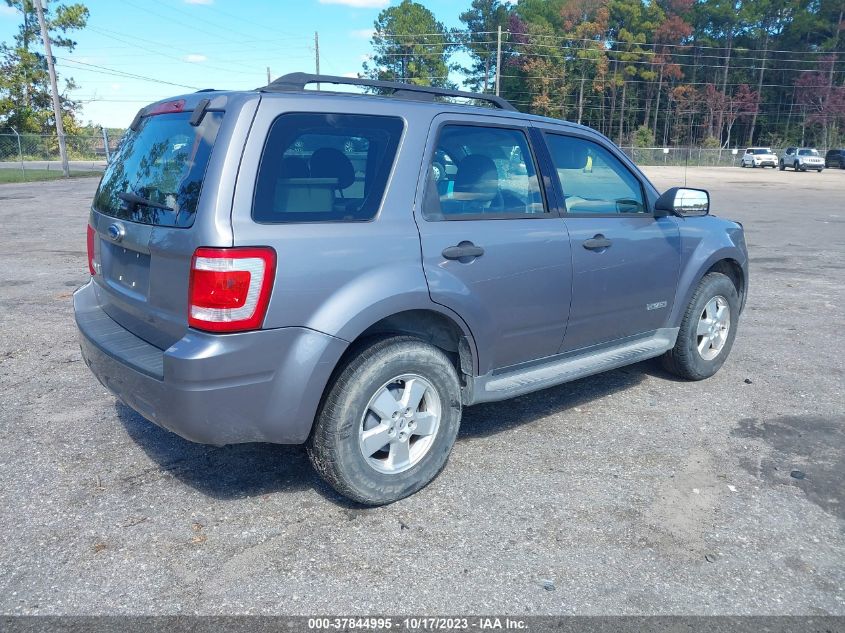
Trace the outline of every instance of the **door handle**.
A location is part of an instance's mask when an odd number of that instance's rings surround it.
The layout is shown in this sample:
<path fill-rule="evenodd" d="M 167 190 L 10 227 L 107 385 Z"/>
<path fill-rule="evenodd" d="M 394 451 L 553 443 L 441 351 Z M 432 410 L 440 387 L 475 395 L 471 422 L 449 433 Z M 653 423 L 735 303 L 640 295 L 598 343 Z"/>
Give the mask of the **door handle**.
<path fill-rule="evenodd" d="M 442 252 L 442 256 L 446 259 L 453 260 L 467 258 L 477 258 L 484 254 L 484 250 L 482 247 L 474 245 L 471 241 L 463 241 L 456 245 L 445 248 Z"/>
<path fill-rule="evenodd" d="M 593 238 L 585 240 L 583 243 L 583 247 L 589 250 L 599 250 L 608 248 L 612 245 L 612 241 L 606 238 L 601 234 L 596 234 Z"/>

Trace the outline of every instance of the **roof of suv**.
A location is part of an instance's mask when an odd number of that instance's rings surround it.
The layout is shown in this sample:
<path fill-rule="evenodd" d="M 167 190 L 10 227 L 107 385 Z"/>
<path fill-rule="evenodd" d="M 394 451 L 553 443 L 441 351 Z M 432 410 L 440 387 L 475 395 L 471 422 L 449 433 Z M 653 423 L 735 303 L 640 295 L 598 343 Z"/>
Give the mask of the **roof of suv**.
<path fill-rule="evenodd" d="M 147 106 L 140 111 L 140 115 L 160 104 L 183 100 L 182 106 L 187 110 L 195 107 L 207 98 L 210 103 L 205 105 L 211 109 L 224 108 L 229 97 L 261 94 L 262 98 L 290 98 L 323 99 L 328 98 L 376 100 L 394 105 L 404 111 L 409 109 L 442 112 L 464 112 L 549 123 L 582 130 L 600 136 L 596 130 L 573 122 L 520 112 L 506 100 L 495 95 L 468 92 L 400 83 L 302 73 L 293 73 L 283 76 L 265 86 L 250 90 L 221 90 L 209 89 L 163 99 Z M 304 88 L 311 84 L 333 84 L 348 85 L 380 90 L 383 94 L 346 92 L 320 89 L 314 90 Z M 456 98 L 489 103 L 492 107 L 438 100 L 438 98 Z"/>

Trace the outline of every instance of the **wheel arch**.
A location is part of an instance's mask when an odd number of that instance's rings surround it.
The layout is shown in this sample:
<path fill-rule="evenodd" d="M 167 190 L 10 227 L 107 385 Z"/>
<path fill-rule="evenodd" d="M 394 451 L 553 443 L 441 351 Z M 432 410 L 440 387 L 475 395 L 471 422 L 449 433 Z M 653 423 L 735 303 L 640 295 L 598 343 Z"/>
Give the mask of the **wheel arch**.
<path fill-rule="evenodd" d="M 699 280 L 710 273 L 716 272 L 724 274 L 731 279 L 737 291 L 740 301 L 740 306 L 744 305 L 744 300 L 746 289 L 746 280 L 744 272 L 739 262 L 732 258 L 726 258 L 718 260 L 714 263 L 700 276 Z"/>
<path fill-rule="evenodd" d="M 477 374 L 477 350 L 474 338 L 467 325 L 459 316 L 436 304 L 429 304 L 378 315 L 370 314 L 366 322 L 359 322 L 355 331 L 345 333 L 345 339 L 350 343 L 336 364 L 325 390 L 329 389 L 336 376 L 353 356 L 372 340 L 380 337 L 405 335 L 415 337 L 440 349 L 449 357 L 458 373 L 461 384 L 463 402 L 470 402 L 473 382 L 472 377 Z"/>
<path fill-rule="evenodd" d="M 701 264 L 695 267 L 688 266 L 686 271 L 682 271 L 679 287 L 678 296 L 674 304 L 669 323 L 675 327 L 679 326 L 685 310 L 697 288 L 704 276 L 712 272 L 718 272 L 726 275 L 733 282 L 740 300 L 740 311 L 744 308 L 747 297 L 747 287 L 748 281 L 747 268 L 743 265 L 736 248 L 723 248 L 715 252 Z"/>

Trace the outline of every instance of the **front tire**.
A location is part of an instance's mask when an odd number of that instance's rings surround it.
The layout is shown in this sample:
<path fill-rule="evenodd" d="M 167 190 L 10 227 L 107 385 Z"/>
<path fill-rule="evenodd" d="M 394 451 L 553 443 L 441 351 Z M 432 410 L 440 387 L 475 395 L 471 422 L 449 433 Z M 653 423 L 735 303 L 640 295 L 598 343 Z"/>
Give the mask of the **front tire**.
<path fill-rule="evenodd" d="M 440 349 L 411 337 L 402 336 L 380 339 L 361 347 L 337 375 L 326 395 L 307 446 L 308 454 L 315 469 L 337 492 L 359 503 L 376 506 L 391 503 L 415 493 L 433 480 L 445 466 L 459 429 L 461 417 L 460 383 L 454 365 Z"/>
<path fill-rule="evenodd" d="M 730 278 L 720 273 L 708 273 L 700 282 L 685 312 L 674 348 L 665 354 L 662 358 L 664 368 L 671 373 L 690 380 L 702 380 L 715 374 L 721 367 L 729 355 L 736 333 L 740 302 L 736 288 Z"/>
<path fill-rule="evenodd" d="M 784 171 L 785 169 L 785 165 L 782 159 L 779 162 L 779 169 L 780 171 Z"/>

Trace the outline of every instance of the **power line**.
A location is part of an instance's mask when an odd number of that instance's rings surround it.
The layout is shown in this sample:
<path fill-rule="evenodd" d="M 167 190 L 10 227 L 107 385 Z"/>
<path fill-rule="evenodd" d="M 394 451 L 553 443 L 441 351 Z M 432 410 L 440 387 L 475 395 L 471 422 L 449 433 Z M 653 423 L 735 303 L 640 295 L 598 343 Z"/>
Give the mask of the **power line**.
<path fill-rule="evenodd" d="M 630 55 L 643 55 L 656 54 L 650 51 L 622 51 L 609 49 L 611 50 L 597 50 L 596 52 L 606 56 L 608 61 L 617 62 L 621 64 L 640 65 L 655 68 L 662 66 L 677 66 L 682 68 L 702 66 L 696 61 L 691 62 L 669 61 L 658 62 L 642 60 L 624 60 L 619 56 Z M 398 58 L 411 56 L 432 57 L 439 57 L 444 53 L 435 51 L 417 51 L 408 54 L 402 53 L 381 53 L 378 57 Z M 766 72 L 790 72 L 805 73 L 820 72 L 818 68 L 805 69 L 795 68 L 783 68 L 766 66 Z M 732 69 L 756 71 L 760 70 L 759 66 L 749 66 L 737 65 L 731 61 L 752 61 L 740 57 L 726 60 L 727 65 Z M 558 59 L 558 56 L 531 52 L 517 53 L 529 58 L 550 59 Z M 580 57 L 576 59 L 570 58 L 566 61 L 577 62 L 601 62 L 603 57 Z M 564 50 L 573 50 L 580 51 L 584 50 L 579 47 L 552 47 Z M 792 60 L 798 63 L 816 63 L 820 60 Z M 724 68 L 725 64 L 710 64 L 710 68 Z M 778 61 L 783 62 L 790 60 L 778 60 L 769 57 L 768 62 Z M 727 59 L 724 56 L 711 56 L 723 60 Z M 837 73 L 845 73 L 845 69 L 833 71 Z M 539 45 L 545 48 L 550 48 L 550 45 Z M 530 46 L 526 44 L 516 43 L 515 45 Z M 695 57 L 691 55 L 684 56 Z"/>
<path fill-rule="evenodd" d="M 98 32 L 103 36 L 127 44 L 155 55 L 176 61 L 177 63 L 195 65 L 196 63 L 170 55 L 159 50 L 130 41 L 121 38 L 104 32 L 96 27 L 90 27 L 93 31 Z M 226 68 L 202 62 L 203 67 L 228 73 L 239 74 L 243 74 L 245 69 Z M 186 49 L 179 49 L 176 47 L 169 47 L 188 52 L 190 52 Z"/>
<path fill-rule="evenodd" d="M 55 59 L 60 60 L 66 64 L 73 64 L 95 69 L 90 72 L 99 72 L 103 74 L 108 74 L 158 83 L 164 85 L 168 85 L 195 90 L 200 89 L 196 86 L 194 86 L 167 81 L 146 76 L 88 63 L 58 56 L 54 56 Z"/>
<path fill-rule="evenodd" d="M 546 39 L 552 39 L 557 41 L 584 42 L 607 45 L 624 44 L 628 45 L 635 44 L 642 46 L 675 47 L 680 48 L 694 48 L 714 50 L 728 50 L 728 46 L 709 46 L 696 43 L 678 44 L 651 42 L 634 43 L 623 40 L 615 40 L 611 38 L 600 39 L 582 38 L 572 38 L 564 36 L 522 33 L 516 33 L 509 31 L 503 31 L 503 33 L 512 36 Z M 776 49 L 766 49 L 768 53 L 786 53 L 814 55 L 841 55 L 840 51 L 799 51 L 787 49 L 782 50 Z M 457 31 L 453 32 L 459 36 L 470 35 L 486 35 L 495 36 L 497 31 Z M 453 33 L 425 33 L 421 34 L 413 34 L 412 37 L 433 36 L 450 37 Z M 392 38 L 408 38 L 408 35 L 379 33 L 379 37 Z M 745 47 L 731 47 L 731 50 L 743 50 L 753 52 L 763 52 L 763 49 L 752 49 Z"/>

